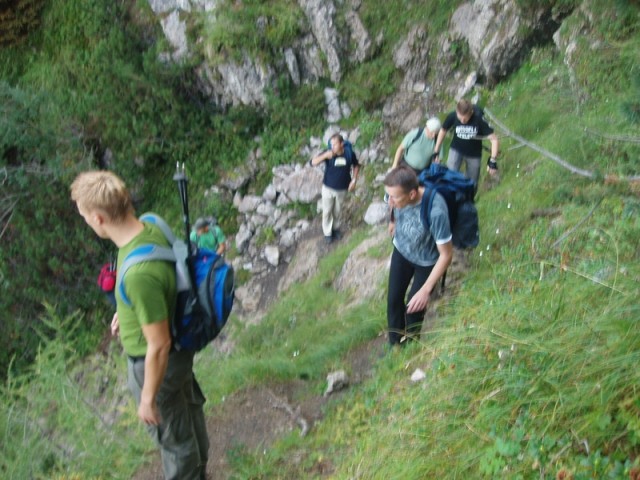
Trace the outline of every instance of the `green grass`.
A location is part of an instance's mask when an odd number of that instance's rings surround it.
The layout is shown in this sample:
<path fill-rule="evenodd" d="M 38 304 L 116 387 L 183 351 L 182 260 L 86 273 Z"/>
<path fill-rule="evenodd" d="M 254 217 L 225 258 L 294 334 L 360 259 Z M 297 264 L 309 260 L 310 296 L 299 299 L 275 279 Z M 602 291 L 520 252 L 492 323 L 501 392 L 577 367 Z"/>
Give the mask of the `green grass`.
<path fill-rule="evenodd" d="M 561 471 L 576 478 L 628 478 L 630 469 L 637 466 L 638 431 L 637 372 L 639 333 L 634 324 L 640 308 L 637 303 L 639 208 L 638 196 L 627 184 L 607 184 L 578 177 L 526 147 L 508 150 L 516 144 L 503 136 L 502 184 L 490 190 L 482 187 L 478 206 L 482 222 L 482 242 L 471 258 L 471 268 L 458 292 L 439 308 L 439 322 L 420 344 L 379 361 L 375 377 L 329 408 L 326 417 L 308 438 L 301 440 L 292 435 L 282 440 L 265 455 L 245 451 L 235 463 L 241 478 L 321 478 L 320 470 L 329 468 L 332 478 L 555 478 Z M 581 102 L 560 60 L 550 49 L 539 49 L 515 76 L 489 93 L 487 107 L 513 131 L 555 153 L 572 164 L 605 175 L 638 173 L 626 159 L 639 156 L 637 146 L 607 141 L 584 131 L 584 126 L 594 130 L 604 114 L 608 120 L 605 130 L 634 135 L 638 128 L 626 116 L 622 104 L 633 91 L 625 73 L 636 67 L 622 55 L 605 78 L 589 86 L 589 102 Z M 424 384 L 413 385 L 407 377 L 418 367 L 428 373 Z M 586 72 L 597 67 L 602 58 L 595 54 L 580 67 Z M 635 38 L 618 45 L 620 51 L 638 47 Z M 558 210 L 550 216 L 535 214 L 545 208 Z M 382 315 L 385 307 L 379 301 L 377 308 Z"/>
<path fill-rule="evenodd" d="M 637 188 L 610 177 L 637 174 L 640 147 L 605 135 L 637 137 L 638 121 L 632 114 L 638 97 L 637 8 L 616 1 L 594 21 L 603 41 L 595 46 L 581 46 L 574 56 L 573 77 L 553 47 L 536 48 L 519 71 L 491 91 L 482 91 L 486 106 L 510 129 L 577 166 L 598 173 L 594 181 L 575 176 L 536 152 L 502 136 L 501 183 L 493 188 L 481 184 L 478 206 L 481 220 L 481 244 L 470 257 L 470 268 L 457 290 L 438 307 L 437 321 L 419 343 L 379 359 L 374 377 L 327 405 L 325 416 L 304 439 L 293 432 L 263 453 L 241 448 L 228 452 L 235 479 L 322 478 L 351 479 L 436 478 L 555 478 L 562 470 L 576 478 L 629 478 L 629 469 L 637 467 L 640 436 L 638 300 L 640 211 Z M 42 326 L 47 332 L 33 366 L 8 378 L 0 401 L 0 472 L 8 478 L 107 478 L 130 478 L 152 448 L 122 387 L 123 359 L 114 343 L 105 355 L 80 356 L 74 336 L 83 322 L 105 323 L 95 313 L 92 319 L 46 307 Z M 346 310 L 357 292 L 337 294 L 332 285 L 349 252 L 369 234 L 362 229 L 322 260 L 317 276 L 285 293 L 259 325 L 243 326 L 234 319 L 229 326 L 237 345 L 233 355 L 200 354 L 195 369 L 212 407 L 243 387 L 304 379 L 311 394 L 322 394 L 324 377 L 353 347 L 376 337 L 385 326 L 384 284 L 379 297 Z M 45 141 L 101 105 L 99 94 L 110 82 L 93 84 L 74 67 L 78 58 L 86 60 L 90 72 L 100 72 L 111 57 L 99 40 L 101 25 L 86 23 L 102 17 L 97 13 L 83 23 L 66 24 L 52 35 L 69 43 L 69 51 L 46 50 L 57 62 L 50 66 L 44 57 L 24 54 L 25 63 L 16 66 L 11 53 L 3 52 L 0 66 L 11 82 L 1 88 L 14 125 L 34 125 L 23 138 L 25 148 L 56 150 Z M 200 145 L 189 135 L 170 137 L 168 159 L 186 158 L 193 173 L 193 197 L 213 184 L 217 169 L 245 160 L 248 138 L 267 132 L 262 144 L 271 166 L 292 159 L 308 135 L 324 128 L 314 111 L 322 87 L 306 87 L 289 103 L 286 81 L 280 94 L 272 93 L 267 113 L 238 109 L 206 121 L 200 116 L 189 117 L 206 133 L 213 129 L 213 139 Z M 379 118 L 367 115 L 366 105 L 378 105 L 395 80 L 389 52 L 414 21 L 434 20 L 429 31 L 441 28 L 454 5 L 442 2 L 421 10 L 421 2 L 390 2 L 384 10 L 364 1 L 359 12 L 373 37 L 386 27 L 385 39 L 373 62 L 347 72 L 340 98 L 357 103 L 352 122 L 363 127 L 363 138 L 374 138 L 379 130 Z M 141 94 L 134 104 L 148 119 L 157 119 L 155 110 L 170 111 L 173 76 L 166 73 L 159 91 L 125 61 L 116 62 L 115 86 L 130 82 Z M 135 139 L 153 138 L 153 133 L 116 111 L 126 97 L 108 107 L 109 116 L 88 125 L 114 118 L 105 134 L 114 139 L 131 126 Z M 155 195 L 178 217 L 178 207 L 170 178 L 154 184 Z M 71 15 L 79 3 L 55 4 L 60 10 L 43 24 Z M 72 263 L 53 258 L 42 264 L 53 271 L 69 269 Z M 145 171 L 161 171 L 167 160 L 152 155 Z M 426 381 L 414 384 L 408 378 L 416 367 L 426 371 Z M 136 60 L 156 76 L 150 53 Z M 230 217 L 233 212 L 208 200 L 195 208 L 217 208 Z M 143 142 L 118 151 L 139 148 L 155 153 L 153 144 Z M 126 46 L 121 34 L 113 33 L 109 45 Z M 71 101 L 74 115 L 63 114 L 62 100 Z M 21 111 L 20 105 L 39 109 L 41 118 Z M 368 253 L 376 259 L 386 254 L 382 247 Z M 32 180 L 17 176 L 11 180 L 29 185 Z M 49 100 L 31 92 L 50 91 Z M 88 36 L 94 51 L 83 51 Z M 71 246 L 79 251 L 80 240 L 73 237 Z M 76 150 L 65 143 L 71 159 Z M 274 44 L 287 38 L 278 32 Z M 107 104 L 115 90 L 107 90 Z"/>

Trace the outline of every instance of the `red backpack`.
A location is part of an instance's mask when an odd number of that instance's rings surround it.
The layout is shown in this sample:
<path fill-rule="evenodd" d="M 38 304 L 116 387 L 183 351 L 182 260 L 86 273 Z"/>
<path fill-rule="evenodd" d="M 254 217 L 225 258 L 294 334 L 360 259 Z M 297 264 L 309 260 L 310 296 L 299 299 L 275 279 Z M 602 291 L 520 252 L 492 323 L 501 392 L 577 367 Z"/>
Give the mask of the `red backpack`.
<path fill-rule="evenodd" d="M 115 291 L 116 277 L 117 276 L 115 263 L 109 262 L 103 265 L 100 271 L 97 281 L 98 286 L 103 292 L 108 293 Z"/>

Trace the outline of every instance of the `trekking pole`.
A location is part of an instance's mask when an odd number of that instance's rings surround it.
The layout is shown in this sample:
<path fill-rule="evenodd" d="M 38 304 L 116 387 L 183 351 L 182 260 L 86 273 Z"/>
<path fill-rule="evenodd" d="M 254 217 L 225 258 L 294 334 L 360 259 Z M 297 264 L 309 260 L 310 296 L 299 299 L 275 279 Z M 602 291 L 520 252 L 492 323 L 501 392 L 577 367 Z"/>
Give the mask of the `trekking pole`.
<path fill-rule="evenodd" d="M 189 272 L 191 287 L 193 294 L 196 295 L 196 279 L 194 263 L 195 253 L 190 241 L 190 227 L 188 203 L 187 178 L 186 176 L 184 162 L 183 162 L 181 167 L 178 161 L 176 165 L 176 172 L 173 177 L 173 180 L 177 182 L 179 192 L 182 206 L 183 219 L 185 230 L 185 240 L 187 251 L 187 256 L 186 261 Z"/>
<path fill-rule="evenodd" d="M 185 241 L 188 247 L 189 256 L 191 256 L 193 252 L 190 243 L 190 225 L 188 203 L 188 195 L 187 180 L 184 163 L 180 167 L 179 161 L 176 165 L 176 172 L 173 177 L 173 180 L 177 182 L 177 184 L 180 196 L 183 215 L 183 221 L 185 229 Z"/>

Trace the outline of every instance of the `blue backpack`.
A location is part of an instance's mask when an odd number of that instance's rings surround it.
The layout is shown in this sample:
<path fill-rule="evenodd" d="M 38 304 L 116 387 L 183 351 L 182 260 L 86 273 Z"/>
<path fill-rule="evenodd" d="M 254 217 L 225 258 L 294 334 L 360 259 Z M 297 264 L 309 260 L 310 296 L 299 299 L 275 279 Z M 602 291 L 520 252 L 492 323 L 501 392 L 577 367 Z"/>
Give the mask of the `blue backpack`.
<path fill-rule="evenodd" d="M 436 191 L 443 197 L 447 205 L 452 236 L 452 242 L 455 247 L 460 249 L 473 248 L 479 244 L 479 226 L 477 209 L 474 204 L 475 188 L 475 182 L 465 177 L 459 172 L 451 170 L 440 164 L 433 163 L 419 175 L 419 183 L 425 187 L 421 210 L 421 217 L 425 228 L 430 229 L 430 214 Z"/>
<path fill-rule="evenodd" d="M 118 269 L 118 291 L 125 304 L 132 305 L 125 292 L 125 274 L 130 267 L 140 262 L 160 260 L 175 262 L 177 295 L 176 310 L 171 323 L 171 334 L 175 350 L 200 351 L 218 335 L 226 323 L 233 306 L 235 285 L 233 268 L 218 253 L 205 249 L 198 249 L 195 254 L 190 256 L 187 244 L 182 240 L 177 238 L 164 220 L 155 214 L 147 213 L 140 217 L 141 221 L 155 224 L 161 229 L 171 247 L 148 244 L 139 246 L 127 255 Z M 195 288 L 192 288 L 192 278 L 195 278 Z"/>
<path fill-rule="evenodd" d="M 350 162 L 354 155 L 354 153 L 353 146 L 349 140 L 343 139 L 344 152 L 344 156 L 348 158 Z M 331 144 L 331 140 L 328 140 L 327 144 L 328 150 L 331 150 L 332 148 Z"/>

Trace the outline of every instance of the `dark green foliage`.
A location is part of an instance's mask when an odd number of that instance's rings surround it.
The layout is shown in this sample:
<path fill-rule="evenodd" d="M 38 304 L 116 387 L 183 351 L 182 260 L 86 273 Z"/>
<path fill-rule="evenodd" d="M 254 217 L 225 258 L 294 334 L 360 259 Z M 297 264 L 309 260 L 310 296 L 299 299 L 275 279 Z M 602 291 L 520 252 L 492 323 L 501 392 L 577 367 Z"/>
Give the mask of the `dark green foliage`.
<path fill-rule="evenodd" d="M 19 369 L 31 362 L 41 338 L 34 331 L 49 332 L 39 321 L 43 311 L 42 302 L 47 301 L 65 315 L 77 308 L 92 308 L 98 315 L 88 317 L 83 325 L 82 336 L 86 337 L 92 326 L 104 327 L 108 320 L 101 294 L 93 287 L 100 262 L 107 259 L 92 231 L 86 227 L 68 198 L 66 183 L 48 172 L 28 166 L 14 168 L 8 168 L 3 190 L 3 196 L 12 200 L 2 224 L 3 230 L 0 270 L 2 278 L 0 301 L 0 365 L 3 371 L 14 356 L 14 368 Z M 86 351 L 93 343 L 87 344 L 80 341 L 76 347 L 79 352 Z"/>
<path fill-rule="evenodd" d="M 640 73 L 636 71 L 634 76 L 632 76 L 631 86 L 629 100 L 623 102 L 622 107 L 623 112 L 629 121 L 634 124 L 640 124 Z"/>
<path fill-rule="evenodd" d="M 378 57 L 347 74 L 344 80 L 344 97 L 349 99 L 355 109 L 369 110 L 379 108 L 387 97 L 394 91 L 402 76 L 402 72 L 396 68 L 390 60 L 382 57 Z"/>
<path fill-rule="evenodd" d="M 153 209 L 179 225 L 179 204 L 172 177 L 176 162 L 185 162 L 191 175 L 200 181 L 193 184 L 194 193 L 215 183 L 214 171 L 246 155 L 245 137 L 196 94 L 196 89 L 183 68 L 161 64 L 157 61 L 158 51 L 143 43 L 136 28 L 149 28 L 130 23 L 125 5 L 104 0 L 89 3 L 78 0 L 52 1 L 43 15 L 41 42 L 0 51 L 0 147 L 0 169 L 3 188 L 0 199 L 0 240 L 2 244 L 0 259 L 1 308 L 0 371 L 4 372 L 12 355 L 17 355 L 13 368 L 20 369 L 33 358 L 39 339 L 32 333 L 42 311 L 42 301 L 50 301 L 62 315 L 78 308 L 88 313 L 78 338 L 79 353 L 93 348 L 111 316 L 95 283 L 96 274 L 108 256 L 89 227 L 85 225 L 69 198 L 68 185 L 78 171 L 94 168 L 113 168 L 133 189 L 139 212 Z"/>
<path fill-rule="evenodd" d="M 0 47 L 18 44 L 22 42 L 28 35 L 39 27 L 40 23 L 40 14 L 46 0 L 7 0 L 0 3 Z"/>
<path fill-rule="evenodd" d="M 33 166 L 44 167 L 49 173 L 56 175 L 60 173 L 63 167 L 61 159 L 64 155 L 79 151 L 80 143 L 78 137 L 74 136 L 72 125 L 57 121 L 51 113 L 55 106 L 45 94 L 12 87 L 4 81 L 0 80 L 0 165 L 11 168 L 26 164 Z"/>

